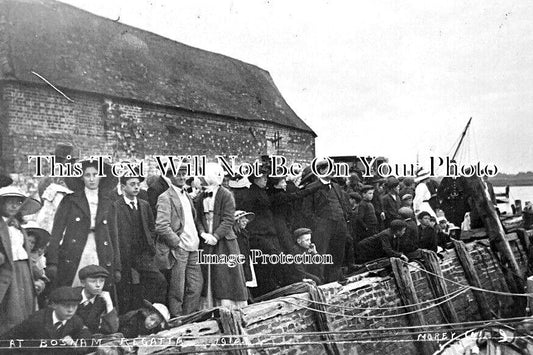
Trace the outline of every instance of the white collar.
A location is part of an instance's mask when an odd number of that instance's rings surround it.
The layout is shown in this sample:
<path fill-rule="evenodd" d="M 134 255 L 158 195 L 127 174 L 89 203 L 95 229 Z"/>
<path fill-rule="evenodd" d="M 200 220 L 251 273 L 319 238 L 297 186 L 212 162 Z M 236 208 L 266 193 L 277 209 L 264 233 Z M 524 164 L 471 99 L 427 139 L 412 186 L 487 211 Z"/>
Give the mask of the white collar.
<path fill-rule="evenodd" d="M 80 304 L 92 303 L 94 304 L 96 297 L 96 296 L 91 297 L 93 298 L 88 298 L 88 297 L 84 288 L 81 293 L 82 299 L 80 302 Z"/>
<path fill-rule="evenodd" d="M 98 197 L 98 189 L 89 189 L 86 187 L 85 186 L 84 191 L 86 196 L 89 197 L 89 196 L 94 197 Z"/>
<path fill-rule="evenodd" d="M 66 324 L 67 320 L 60 321 L 56 315 L 55 309 L 52 314 L 52 322 L 53 320 L 52 324 L 54 325 L 58 322 L 61 322 L 63 326 Z"/>
<path fill-rule="evenodd" d="M 131 200 L 124 195 L 123 194 L 123 198 L 125 202 L 129 207 L 133 201 L 134 204 L 136 209 L 137 207 L 138 209 L 138 202 L 136 197 L 135 196 L 133 200 Z"/>
<path fill-rule="evenodd" d="M 331 181 L 324 180 L 323 178 L 319 178 L 319 179 L 322 183 L 326 185 L 330 185 L 331 183 Z"/>
<path fill-rule="evenodd" d="M 170 185 L 178 195 L 185 192 L 184 187 L 181 188 L 176 186 L 173 184 Z"/>

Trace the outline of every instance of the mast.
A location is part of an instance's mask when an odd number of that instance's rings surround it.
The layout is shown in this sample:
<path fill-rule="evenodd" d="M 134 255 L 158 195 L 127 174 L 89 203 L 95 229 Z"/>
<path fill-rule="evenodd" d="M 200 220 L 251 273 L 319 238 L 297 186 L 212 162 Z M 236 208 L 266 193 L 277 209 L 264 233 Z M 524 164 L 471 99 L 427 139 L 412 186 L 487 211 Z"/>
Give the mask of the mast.
<path fill-rule="evenodd" d="M 452 160 L 455 160 L 456 155 L 458 152 L 461 145 L 463 141 L 467 131 L 470 125 L 472 118 L 471 116 L 466 126 L 462 133 L 462 135 L 459 142 L 457 147 L 453 155 Z"/>

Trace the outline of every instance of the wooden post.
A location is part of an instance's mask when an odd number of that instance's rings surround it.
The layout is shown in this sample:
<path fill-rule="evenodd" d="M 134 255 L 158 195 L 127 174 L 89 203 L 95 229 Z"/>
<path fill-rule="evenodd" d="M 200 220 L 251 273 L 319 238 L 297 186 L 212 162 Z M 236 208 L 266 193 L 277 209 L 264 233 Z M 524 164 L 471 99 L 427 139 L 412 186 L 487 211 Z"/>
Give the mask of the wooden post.
<path fill-rule="evenodd" d="M 403 304 L 406 306 L 413 305 L 412 307 L 406 307 L 405 312 L 411 312 L 420 309 L 419 302 L 410 272 L 401 259 L 397 258 L 390 258 L 392 268 L 397 286 L 397 289 Z M 415 342 L 420 354 L 431 354 L 437 350 L 437 344 L 425 341 L 419 342 L 415 333 L 413 335 Z M 419 331 L 423 331 L 424 327 L 427 323 L 422 312 L 417 312 L 407 315 L 409 321 L 412 326 L 421 326 Z"/>
<path fill-rule="evenodd" d="M 517 290 L 523 290 L 524 288 L 523 282 L 519 280 L 523 278 L 523 273 L 518 264 L 515 258 L 509 243 L 505 237 L 503 226 L 491 201 L 484 183 L 479 177 L 471 177 L 466 179 L 472 192 L 472 197 L 476 207 L 482 218 L 491 242 L 495 242 L 498 250 L 502 257 L 514 274 L 518 276 L 514 278 L 516 284 L 513 288 Z"/>
<path fill-rule="evenodd" d="M 481 283 L 473 262 L 466 248 L 466 246 L 463 241 L 452 240 L 455 247 L 456 253 L 463 268 L 467 280 L 470 285 L 476 287 L 481 288 Z M 490 306 L 484 292 L 472 290 L 473 294 L 476 299 L 480 313 L 483 319 L 491 319 L 492 315 L 490 311 Z"/>
<path fill-rule="evenodd" d="M 438 277 L 430 274 L 426 274 L 428 281 L 432 286 L 435 298 L 449 294 L 440 265 L 440 260 L 434 252 L 422 249 L 421 254 L 423 258 L 423 264 L 428 271 L 441 277 Z M 445 320 L 449 323 L 460 323 L 459 318 L 454 308 L 452 301 L 447 301 L 439 306 L 442 313 L 443 313 Z"/>

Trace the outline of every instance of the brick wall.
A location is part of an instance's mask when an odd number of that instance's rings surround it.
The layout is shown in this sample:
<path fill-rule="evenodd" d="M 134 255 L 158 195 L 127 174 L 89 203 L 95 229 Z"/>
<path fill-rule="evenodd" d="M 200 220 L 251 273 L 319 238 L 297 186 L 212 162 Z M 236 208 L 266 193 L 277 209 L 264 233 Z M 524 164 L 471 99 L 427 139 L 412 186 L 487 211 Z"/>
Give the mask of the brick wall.
<path fill-rule="evenodd" d="M 205 155 L 212 158 L 216 155 L 238 155 L 237 162 L 252 162 L 263 154 L 277 154 L 285 156 L 290 162 L 309 162 L 314 156 L 314 136 L 309 133 L 264 122 L 250 121 L 179 109 L 79 92 L 64 92 L 75 102 L 70 102 L 47 86 L 28 85 L 14 82 L 3 82 L 1 89 L 0 119 L 2 163 L 9 171 L 25 174 L 33 173 L 27 163 L 27 156 L 53 152 L 56 142 L 70 142 L 78 147 L 82 156 L 94 154 L 108 154 L 117 159 L 149 159 L 154 155 Z M 273 142 L 278 137 L 282 137 L 277 142 Z"/>

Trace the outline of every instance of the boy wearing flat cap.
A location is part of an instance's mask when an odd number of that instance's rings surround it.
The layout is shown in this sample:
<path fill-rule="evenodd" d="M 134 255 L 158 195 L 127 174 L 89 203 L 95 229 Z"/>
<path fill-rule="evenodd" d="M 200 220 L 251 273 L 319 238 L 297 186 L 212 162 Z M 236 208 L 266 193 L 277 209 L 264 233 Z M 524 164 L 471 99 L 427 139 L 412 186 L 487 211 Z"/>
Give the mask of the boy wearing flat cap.
<path fill-rule="evenodd" d="M 98 265 L 89 265 L 79 270 L 79 278 L 83 286 L 80 291 L 81 298 L 76 313 L 82 320 L 92 333 L 105 334 L 111 334 L 117 332 L 119 327 L 117 310 L 114 306 L 109 292 L 103 290 L 104 285 L 109 275 L 107 269 Z"/>
<path fill-rule="evenodd" d="M 311 236 L 312 232 L 311 229 L 305 228 L 298 228 L 293 232 L 293 236 L 296 243 L 291 250 L 291 253 L 293 256 L 305 254 L 309 254 L 313 255 L 317 254 L 316 246 L 311 241 Z M 301 264 L 295 263 L 292 271 L 295 271 L 290 275 L 288 276 L 292 282 L 299 282 L 305 279 L 309 279 L 313 280 L 317 284 L 322 284 L 322 280 L 316 275 L 310 272 L 311 270 L 305 264 Z"/>
<path fill-rule="evenodd" d="M 76 346 L 76 339 L 87 339 L 91 337 L 91 333 L 84 324 L 81 318 L 75 314 L 81 298 L 80 291 L 70 287 L 65 286 L 54 289 L 49 296 L 50 306 L 33 314 L 27 319 L 7 332 L 0 336 L 0 339 L 32 339 L 23 342 L 24 347 L 39 347 L 43 340 L 50 339 L 60 340 L 60 345 L 65 345 Z M 21 353 L 37 353 L 62 354 L 83 353 L 87 353 L 87 348 L 70 348 L 62 349 L 58 347 L 47 349 L 30 349 L 21 351 Z"/>

